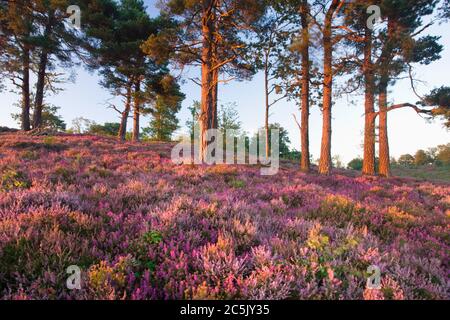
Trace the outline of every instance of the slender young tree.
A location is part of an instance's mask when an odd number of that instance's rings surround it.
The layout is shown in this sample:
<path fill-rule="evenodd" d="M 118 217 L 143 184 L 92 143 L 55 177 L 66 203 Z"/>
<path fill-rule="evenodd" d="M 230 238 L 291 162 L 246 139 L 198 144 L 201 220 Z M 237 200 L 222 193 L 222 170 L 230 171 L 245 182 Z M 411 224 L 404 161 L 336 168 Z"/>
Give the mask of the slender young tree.
<path fill-rule="evenodd" d="M 301 122 L 300 126 L 301 136 L 301 170 L 304 172 L 309 172 L 310 170 L 309 131 L 310 101 L 310 79 L 311 66 L 309 50 L 310 50 L 310 7 L 307 0 L 302 0 L 300 6 L 300 13 L 302 30 L 301 33 L 302 44 L 301 49 L 301 57 L 302 61 L 301 66 L 302 81 L 301 86 Z"/>
<path fill-rule="evenodd" d="M 281 57 L 287 49 L 291 35 L 294 31 L 291 17 L 292 13 L 284 6 L 289 4 L 285 1 L 278 1 L 267 7 L 267 12 L 252 26 L 255 36 L 255 42 L 252 44 L 255 63 L 263 73 L 264 79 L 265 115 L 265 156 L 270 158 L 269 131 L 269 122 L 270 110 L 275 104 L 288 96 L 288 91 L 282 89 L 279 79 L 281 66 L 286 61 Z M 272 98 L 275 93 L 277 96 Z"/>

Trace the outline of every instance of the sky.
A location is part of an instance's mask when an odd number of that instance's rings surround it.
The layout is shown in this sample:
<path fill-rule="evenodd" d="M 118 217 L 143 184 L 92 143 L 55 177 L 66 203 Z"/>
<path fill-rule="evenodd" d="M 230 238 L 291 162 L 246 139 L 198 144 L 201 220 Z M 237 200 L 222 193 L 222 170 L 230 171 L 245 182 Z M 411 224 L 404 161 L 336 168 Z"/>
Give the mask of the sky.
<path fill-rule="evenodd" d="M 75 69 L 77 75 L 74 83 L 68 83 L 63 86 L 64 91 L 48 98 L 48 102 L 60 107 L 59 113 L 70 127 L 73 119 L 81 116 L 99 123 L 119 121 L 119 113 L 107 108 L 108 102 L 121 102 L 112 98 L 109 92 L 99 85 L 100 78 L 94 73 L 89 73 L 82 68 Z M 397 158 L 406 153 L 414 154 L 418 149 L 426 149 L 450 142 L 450 132 L 444 129 L 440 121 L 429 122 L 419 116 L 411 109 L 400 109 L 389 113 L 389 134 L 391 155 Z M 335 100 L 333 114 L 332 155 L 338 155 L 345 164 L 352 159 L 362 155 L 362 135 L 364 127 L 363 106 L 360 96 L 344 97 Z M 243 129 L 251 133 L 264 125 L 264 86 L 262 74 L 258 74 L 250 81 L 242 82 L 234 81 L 219 87 L 219 104 L 236 103 Z M 445 48 L 442 54 L 442 59 L 428 66 L 418 66 L 415 70 L 415 76 L 422 81 L 417 86 L 419 93 L 425 94 L 434 88 L 450 84 L 450 23 L 440 25 L 436 25 L 429 29 L 429 34 L 441 36 L 441 43 Z M 300 133 L 293 117 L 295 113 L 299 119 L 299 111 L 294 101 L 281 101 L 272 108 L 270 121 L 279 123 L 289 132 L 292 148 L 300 150 Z M 0 93 L 0 126 L 18 127 L 10 115 L 20 110 L 14 105 L 20 97 L 15 93 L 9 92 L 12 86 L 7 84 L 7 90 Z M 186 132 L 185 122 L 190 118 L 188 107 L 196 100 L 200 100 L 200 86 L 186 79 L 181 86 L 186 96 L 182 109 L 178 116 L 180 120 L 180 134 Z M 319 158 L 322 122 L 321 111 L 316 107 L 311 110 L 310 129 L 310 148 L 314 159 Z M 390 88 L 390 102 L 394 104 L 408 102 L 414 103 L 418 100 L 411 89 L 409 80 L 405 79 Z M 145 0 L 149 12 L 153 17 L 159 12 L 154 6 L 156 0 Z M 200 68 L 191 68 L 186 72 L 191 76 L 200 76 Z M 141 121 L 144 127 L 149 122 L 147 118 Z M 354 104 L 349 102 L 358 98 L 360 103 Z"/>

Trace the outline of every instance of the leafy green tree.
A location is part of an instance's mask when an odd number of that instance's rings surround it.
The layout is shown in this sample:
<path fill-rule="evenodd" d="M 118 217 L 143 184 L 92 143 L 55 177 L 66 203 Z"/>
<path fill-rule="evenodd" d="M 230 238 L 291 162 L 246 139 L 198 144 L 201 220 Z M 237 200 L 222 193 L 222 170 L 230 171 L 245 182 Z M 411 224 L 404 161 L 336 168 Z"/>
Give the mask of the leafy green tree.
<path fill-rule="evenodd" d="M 97 135 L 112 136 L 116 136 L 117 133 L 120 126 L 120 123 L 106 123 L 102 125 L 100 124 L 92 123 L 94 124 L 91 124 L 86 133 L 89 134 Z"/>
<path fill-rule="evenodd" d="M 219 129 L 225 132 L 227 130 L 235 130 L 238 134 L 241 130 L 242 124 L 239 118 L 239 114 L 236 108 L 236 103 L 229 103 L 221 106 L 218 113 L 218 129 Z"/>
<path fill-rule="evenodd" d="M 47 129 L 55 131 L 60 131 L 62 132 L 66 130 L 66 124 L 62 118 L 58 113 L 59 107 L 53 105 L 45 104 L 41 113 L 41 124 L 39 128 L 43 129 Z M 13 119 L 20 124 L 21 120 L 21 114 L 12 114 Z"/>
<path fill-rule="evenodd" d="M 191 118 L 186 121 L 186 125 L 188 128 L 190 134 L 191 140 L 192 142 L 193 140 L 199 137 L 195 137 L 195 133 L 199 131 L 199 123 L 198 121 L 201 110 L 201 105 L 199 101 L 194 101 L 192 105 L 188 107 L 190 114 Z"/>
<path fill-rule="evenodd" d="M 361 158 L 355 158 L 348 163 L 347 168 L 350 169 L 357 171 L 361 171 L 363 167 L 363 159 Z"/>
<path fill-rule="evenodd" d="M 398 164 L 402 166 L 406 166 L 409 167 L 414 165 L 415 161 L 415 160 L 413 156 L 409 154 L 404 154 L 406 155 L 401 155 L 398 160 Z"/>
<path fill-rule="evenodd" d="M 291 142 L 289 138 L 289 132 L 278 123 L 272 123 L 269 127 L 269 135 L 271 135 L 273 130 L 279 130 L 279 154 L 281 158 L 289 157 L 290 153 L 290 146 L 289 148 Z M 259 132 L 254 135 L 250 140 L 250 144 L 258 147 L 254 148 L 258 151 L 259 156 L 265 155 L 265 139 L 259 135 L 261 132 L 265 132 L 265 127 L 260 128 Z M 259 138 L 262 142 L 260 150 L 258 141 Z M 271 141 L 269 139 L 269 144 Z M 271 144 L 269 147 L 271 148 Z"/>
<path fill-rule="evenodd" d="M 446 145 L 441 145 L 437 147 L 436 159 L 435 161 L 437 165 L 443 165 L 447 166 L 450 165 L 450 143 Z"/>
<path fill-rule="evenodd" d="M 414 157 L 414 161 L 415 165 L 420 166 L 426 165 L 430 163 L 431 163 L 432 160 L 424 150 L 418 150 L 415 155 Z"/>
<path fill-rule="evenodd" d="M 180 92 L 180 88 L 175 79 L 171 77 L 167 76 L 161 83 L 163 87 L 158 90 L 164 94 L 157 96 L 156 101 L 153 106 L 152 117 L 149 126 L 143 130 L 144 135 L 151 139 L 162 141 L 170 141 L 174 132 L 178 129 L 178 125 L 179 121 L 177 115 L 181 108 L 181 103 L 185 96 Z"/>
<path fill-rule="evenodd" d="M 58 116 L 58 111 L 60 107 L 50 105 L 44 105 L 42 110 L 41 119 L 42 123 L 40 127 L 42 128 L 55 130 L 58 131 L 65 131 L 67 126 L 65 122 L 59 114 Z"/>

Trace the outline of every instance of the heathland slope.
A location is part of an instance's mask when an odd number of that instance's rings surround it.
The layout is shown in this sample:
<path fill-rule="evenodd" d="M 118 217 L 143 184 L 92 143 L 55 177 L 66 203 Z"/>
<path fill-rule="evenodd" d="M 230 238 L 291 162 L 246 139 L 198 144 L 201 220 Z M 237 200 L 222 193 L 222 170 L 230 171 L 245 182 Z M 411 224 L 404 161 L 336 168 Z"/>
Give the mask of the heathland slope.
<path fill-rule="evenodd" d="M 448 299 L 450 185 L 402 179 L 385 179 L 354 177 L 338 174 L 328 177 L 302 174 L 294 167 L 283 167 L 276 176 L 261 176 L 259 168 L 252 166 L 181 166 L 172 164 L 170 157 L 171 144 L 121 144 L 112 139 L 88 136 L 33 137 L 19 134 L 3 134 L 0 138 L 0 296 L 6 299 L 66 298 L 187 299 L 213 298 L 240 299 L 327 299 L 331 298 L 362 299 Z M 81 290 L 70 290 L 66 287 L 67 267 L 77 265 L 82 271 Z M 381 271 L 381 289 L 366 289 L 368 266 L 378 266 Z"/>

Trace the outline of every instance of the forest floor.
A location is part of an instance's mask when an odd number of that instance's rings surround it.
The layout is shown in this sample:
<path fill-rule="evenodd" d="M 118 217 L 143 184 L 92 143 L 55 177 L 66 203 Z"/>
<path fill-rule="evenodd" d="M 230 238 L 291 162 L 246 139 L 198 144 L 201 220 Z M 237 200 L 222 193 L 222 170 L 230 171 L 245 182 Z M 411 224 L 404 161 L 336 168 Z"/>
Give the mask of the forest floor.
<path fill-rule="evenodd" d="M 300 173 L 293 163 L 284 163 L 276 176 L 261 176 L 258 166 L 208 166 L 174 165 L 169 158 L 172 144 L 156 143 L 142 144 L 118 143 L 113 139 L 90 136 L 59 136 L 43 137 L 9 133 L 0 135 L 0 299 L 205 299 L 449 299 L 449 262 L 450 184 L 406 178 L 383 179 L 359 177 L 352 172 L 340 171 L 329 177 Z M 77 265 L 82 271 L 81 290 L 70 290 L 66 287 L 67 267 Z M 377 266 L 381 272 L 381 288 L 366 288 L 369 266 Z"/>

